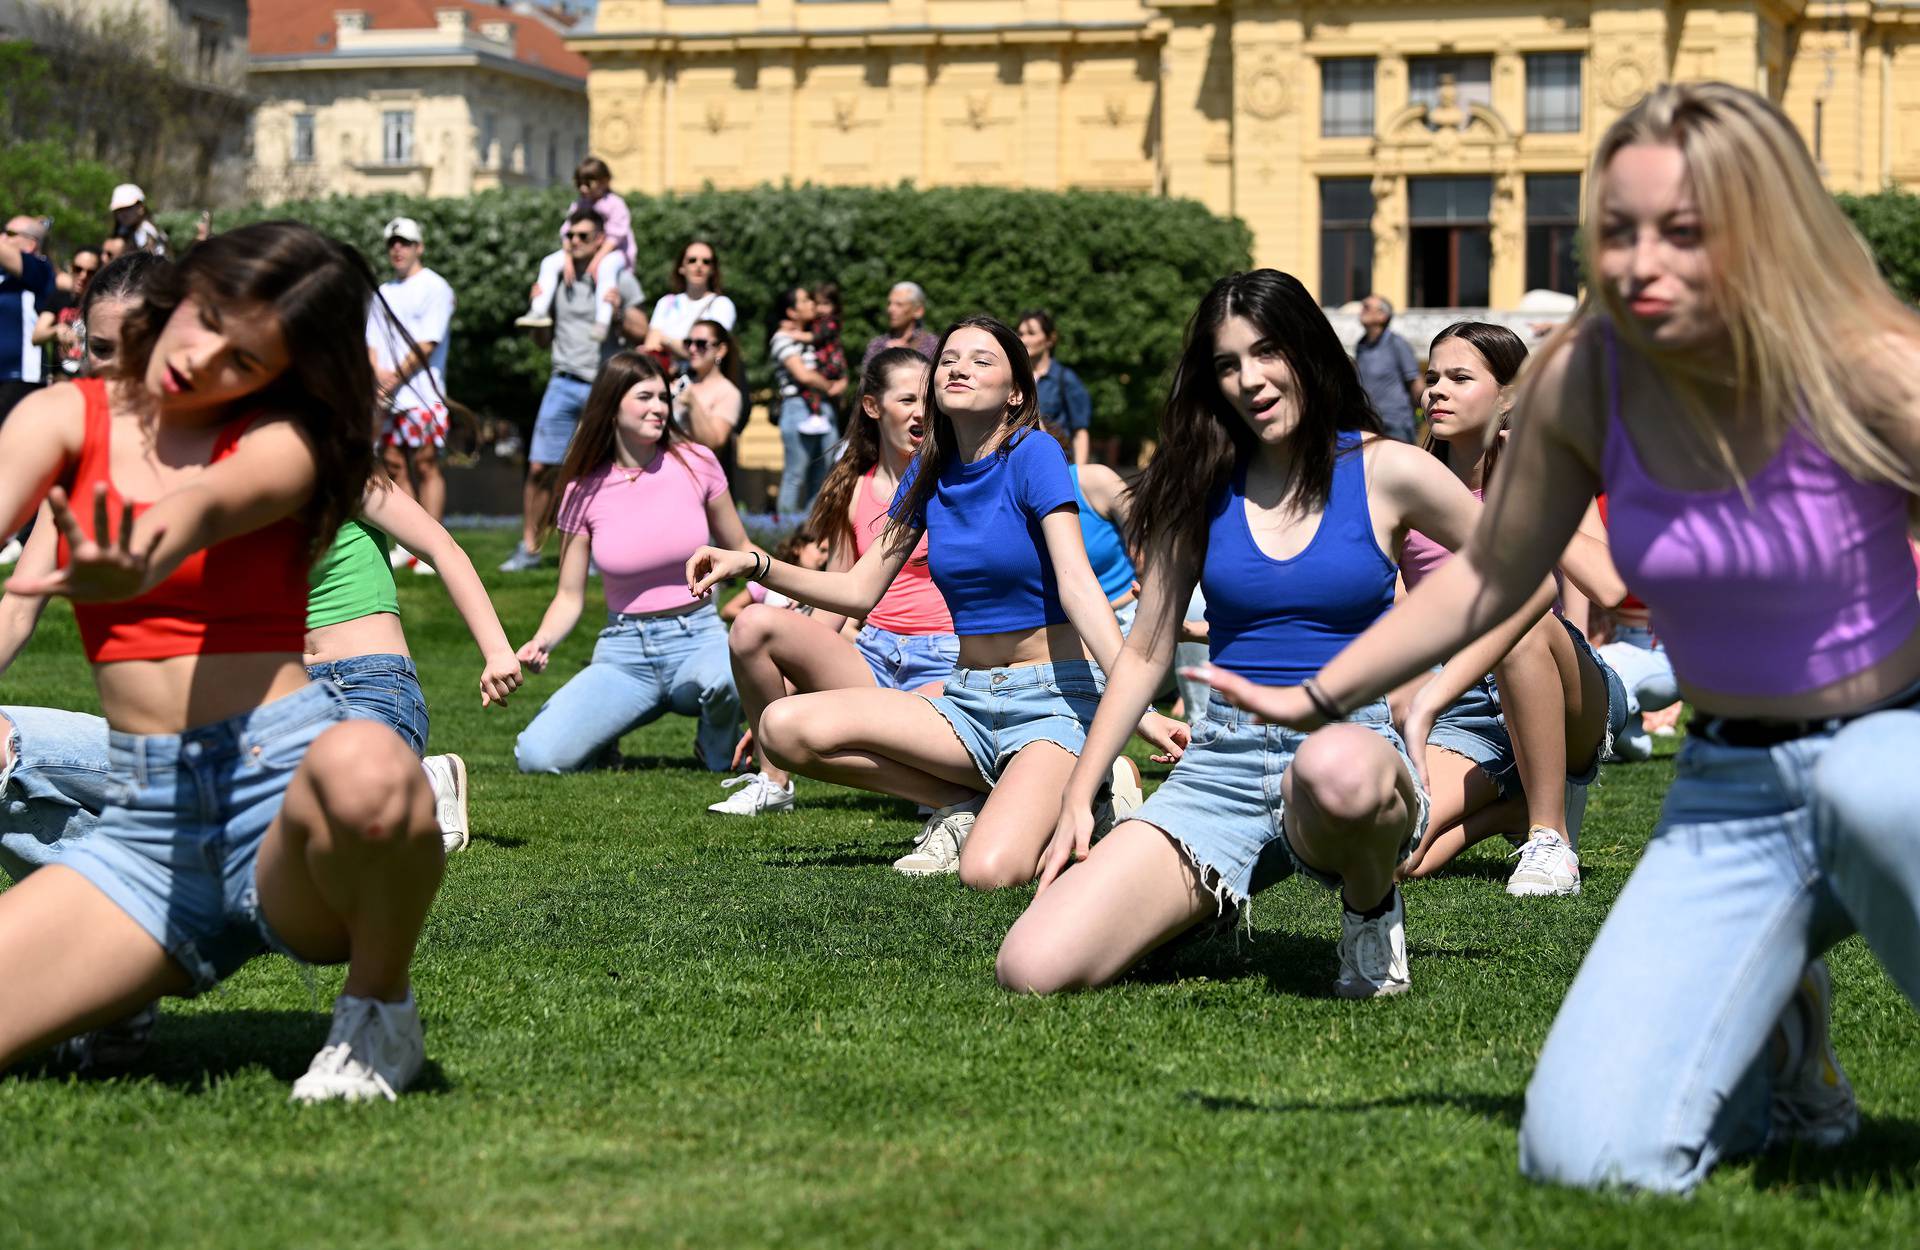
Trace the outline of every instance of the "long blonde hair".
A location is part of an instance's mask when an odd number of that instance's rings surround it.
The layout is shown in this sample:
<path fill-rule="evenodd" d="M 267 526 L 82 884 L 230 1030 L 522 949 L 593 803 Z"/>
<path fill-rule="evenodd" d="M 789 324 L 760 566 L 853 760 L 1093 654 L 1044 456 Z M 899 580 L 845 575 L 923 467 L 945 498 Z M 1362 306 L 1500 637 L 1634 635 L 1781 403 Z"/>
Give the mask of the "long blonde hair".
<path fill-rule="evenodd" d="M 1714 419 L 1701 395 L 1707 387 L 1733 385 L 1743 409 L 1757 410 L 1770 441 L 1797 419 L 1832 458 L 1855 478 L 1914 486 L 1906 465 L 1874 427 L 1874 420 L 1899 409 L 1909 395 L 1903 362 L 1888 357 L 1882 336 L 1890 333 L 1920 346 L 1920 320 L 1900 302 L 1880 275 L 1868 247 L 1834 202 L 1796 128 L 1771 102 L 1753 92 L 1720 82 L 1660 85 L 1611 125 L 1598 143 L 1587 182 L 1583 239 L 1589 259 L 1600 254 L 1605 170 L 1621 148 L 1641 144 L 1676 146 L 1682 154 L 1711 262 L 1710 299 L 1727 335 L 1729 351 L 1705 360 L 1658 346 L 1643 333 L 1611 287 L 1591 278 L 1579 313 L 1536 354 L 1532 374 L 1595 317 L 1608 317 L 1618 335 L 1649 359 L 1682 399 L 1689 421 L 1739 481 L 1743 477 L 1724 423 Z"/>

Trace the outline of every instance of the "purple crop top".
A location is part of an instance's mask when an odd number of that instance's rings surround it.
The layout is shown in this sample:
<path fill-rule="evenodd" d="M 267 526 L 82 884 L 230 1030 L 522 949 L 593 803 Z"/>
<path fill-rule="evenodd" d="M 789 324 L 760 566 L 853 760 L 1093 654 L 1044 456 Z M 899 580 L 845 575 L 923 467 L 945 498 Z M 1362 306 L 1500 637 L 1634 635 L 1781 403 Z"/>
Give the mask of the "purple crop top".
<path fill-rule="evenodd" d="M 1824 687 L 1873 666 L 1893 653 L 1920 627 L 1920 611 L 1907 532 L 1907 493 L 1895 485 L 1863 482 L 1849 475 L 1797 425 L 1790 428 L 1776 454 L 1747 484 L 1748 502 L 1737 487 L 1716 491 L 1683 491 L 1661 485 L 1649 474 L 1620 418 L 1618 347 L 1607 325 L 1609 423 L 1602 459 L 1613 560 L 1627 585 L 1649 605 L 1679 678 L 1699 689 L 1748 696 L 1787 695 Z"/>

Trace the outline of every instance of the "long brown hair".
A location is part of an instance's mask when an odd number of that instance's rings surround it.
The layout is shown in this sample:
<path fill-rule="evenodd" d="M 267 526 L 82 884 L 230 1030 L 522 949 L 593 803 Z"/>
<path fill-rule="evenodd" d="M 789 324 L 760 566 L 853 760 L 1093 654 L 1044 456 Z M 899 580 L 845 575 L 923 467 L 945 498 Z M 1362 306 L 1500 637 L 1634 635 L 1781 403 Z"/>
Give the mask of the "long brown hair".
<path fill-rule="evenodd" d="M 1324 508 L 1331 490 L 1339 434 L 1354 431 L 1377 435 L 1382 427 L 1349 359 L 1319 305 L 1295 277 L 1275 270 L 1265 269 L 1222 277 L 1205 295 L 1190 320 L 1159 423 L 1159 450 L 1134 485 L 1126 536 L 1129 547 L 1149 565 L 1184 555 L 1197 563 L 1204 556 L 1210 505 L 1255 452 L 1256 438 L 1222 394 L 1213 362 L 1215 334 L 1229 316 L 1245 316 L 1287 363 L 1299 388 L 1300 418 L 1294 434 L 1294 482 L 1287 497 L 1290 506 L 1306 511 Z"/>
<path fill-rule="evenodd" d="M 1039 429 L 1040 419 L 1035 380 L 1029 356 L 1016 333 L 997 318 L 979 314 L 951 324 L 941 336 L 932 355 L 933 367 L 929 368 L 923 412 L 929 428 L 911 468 L 912 482 L 904 498 L 896 504 L 887 530 L 891 540 L 922 517 L 944 467 L 958 455 L 957 438 L 950 418 L 940 406 L 936 380 L 938 363 L 951 337 L 960 330 L 972 328 L 985 331 L 995 339 L 1008 361 L 1018 402 L 1011 403 L 1001 417 L 993 442 L 995 455 L 1005 456 L 1021 432 Z"/>
<path fill-rule="evenodd" d="M 722 295 L 721 263 L 717 247 L 707 237 L 695 236 L 687 241 L 681 248 L 668 280 L 669 290 L 674 293 L 686 293 L 686 280 L 682 270 L 684 266 L 687 252 L 695 245 L 707 246 L 713 258 L 709 271 L 708 291 L 710 295 Z"/>
<path fill-rule="evenodd" d="M 864 413 L 864 402 L 870 398 L 881 404 L 894 370 L 904 367 L 929 368 L 926 358 L 912 348 L 892 347 L 877 354 L 864 368 L 859 392 L 851 408 L 844 450 L 820 489 L 805 528 L 827 538 L 834 554 L 858 549 L 851 519 L 851 503 L 862 479 L 879 463 L 883 447 L 878 420 L 868 420 Z"/>
<path fill-rule="evenodd" d="M 269 220 L 214 236 L 190 249 L 177 264 L 155 270 L 142 302 L 124 321 L 119 377 L 136 381 L 144 378 L 154 345 L 176 308 L 189 296 L 205 304 L 258 303 L 272 308 L 290 353 L 285 370 L 243 401 L 249 409 L 290 416 L 306 437 L 315 460 L 314 490 L 303 514 L 313 555 L 326 549 L 344 519 L 358 511 L 373 464 L 375 378 L 364 340 L 369 303 L 380 298 L 372 269 L 358 251 L 299 222 Z"/>
<path fill-rule="evenodd" d="M 1523 340 L 1508 327 L 1486 322 L 1463 320 L 1446 325 L 1431 341 L 1427 358 L 1430 363 L 1441 344 L 1450 339 L 1457 339 L 1469 345 L 1481 356 L 1498 386 L 1505 388 L 1512 383 L 1527 358 L 1528 350 Z M 1480 463 L 1482 491 L 1489 487 L 1504 444 L 1499 434 L 1510 426 L 1511 412 L 1502 413 L 1486 440 Z M 1436 439 L 1429 425 L 1420 445 L 1444 463 L 1450 464 L 1450 449 L 1447 443 Z"/>
<path fill-rule="evenodd" d="M 566 485 L 581 480 L 616 458 L 618 413 L 622 400 L 633 387 L 649 379 L 659 379 L 664 389 L 670 385 L 660 365 L 647 353 L 628 350 L 612 355 L 602 366 L 591 387 L 581 417 L 559 471 L 552 497 L 541 523 L 540 538 L 542 542 L 555 526 Z M 681 458 L 677 431 L 670 416 L 664 423 L 658 446 L 659 452 Z M 573 507 L 584 508 L 589 501 L 583 497 Z"/>

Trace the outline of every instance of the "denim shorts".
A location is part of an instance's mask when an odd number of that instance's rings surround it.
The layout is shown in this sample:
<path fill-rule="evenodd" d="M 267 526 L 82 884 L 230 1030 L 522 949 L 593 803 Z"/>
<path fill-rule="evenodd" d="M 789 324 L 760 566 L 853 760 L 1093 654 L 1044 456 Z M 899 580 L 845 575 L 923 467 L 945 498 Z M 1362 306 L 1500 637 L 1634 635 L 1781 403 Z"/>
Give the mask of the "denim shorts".
<path fill-rule="evenodd" d="M 281 808 L 287 786 L 315 738 L 348 716 L 344 701 L 334 686 L 317 682 L 245 714 L 174 735 L 109 732 L 110 800 L 94 832 L 66 849 L 59 863 L 81 874 L 138 923 L 190 976 L 193 994 L 207 990 L 265 949 L 292 954 L 270 929 L 260 909 L 254 871 L 262 839 Z"/>
<path fill-rule="evenodd" d="M 1132 817 L 1152 825 L 1172 839 L 1198 871 L 1222 914 L 1231 912 L 1255 893 L 1297 872 L 1327 887 L 1338 888 L 1340 879 L 1303 863 L 1291 846 L 1284 829 L 1283 777 L 1307 735 L 1291 728 L 1255 723 L 1253 716 L 1213 695 L 1202 718 L 1192 726 L 1191 743 L 1167 779 Z M 1393 746 L 1412 775 L 1411 761 L 1383 700 L 1357 709 L 1347 720 L 1379 734 Z M 1399 854 L 1404 858 L 1417 846 L 1425 832 L 1429 804 L 1427 794 L 1416 787 L 1418 806 L 1413 827 Z"/>
<path fill-rule="evenodd" d="M 943 683 L 955 670 L 959 653 L 959 641 L 955 634 L 904 635 L 871 624 L 860 629 L 856 642 L 857 649 L 872 671 L 880 688 L 914 691 L 932 683 Z"/>
<path fill-rule="evenodd" d="M 63 851 L 91 833 L 115 789 L 108 766 L 108 732 L 105 720 L 97 716 L 52 708 L 5 705 L 0 711 L 12 725 L 9 735 L 11 761 L 0 775 L 0 867 L 17 881 L 38 866 L 62 861 Z"/>
<path fill-rule="evenodd" d="M 529 463 L 556 466 L 562 464 L 592 387 L 590 383 L 556 373 L 551 376 L 544 392 L 533 427 L 528 452 Z"/>
<path fill-rule="evenodd" d="M 1113 610 L 1123 638 L 1130 636 L 1137 616 L 1139 605 L 1139 600 L 1137 596 L 1123 605 L 1115 606 Z"/>
<path fill-rule="evenodd" d="M 1077 757 L 1082 750 L 1104 687 L 1104 678 L 1093 664 L 1083 660 L 984 670 L 957 668 L 947 680 L 941 696 L 924 696 L 948 722 L 965 747 L 983 780 L 991 787 L 1017 752 L 1036 742 L 1053 742 Z"/>
<path fill-rule="evenodd" d="M 1492 780 L 1503 799 L 1522 793 L 1517 762 L 1494 678 L 1488 675 L 1442 712 L 1428 733 L 1428 743 L 1467 758 Z M 1573 624 L 1559 617 L 1577 649 L 1593 663 L 1602 676 L 1607 690 L 1607 723 L 1600 749 L 1587 767 L 1577 768 L 1577 761 L 1568 760 L 1568 781 L 1576 785 L 1589 785 L 1596 779 L 1601 761 L 1612 753 L 1613 743 L 1624 730 L 1629 713 L 1629 700 L 1623 681 Z"/>
<path fill-rule="evenodd" d="M 429 713 L 413 662 L 405 655 L 381 653 L 352 657 L 306 667 L 310 679 L 333 685 L 345 699 L 348 718 L 377 721 L 392 728 L 418 757 L 424 755 L 429 733 Z"/>

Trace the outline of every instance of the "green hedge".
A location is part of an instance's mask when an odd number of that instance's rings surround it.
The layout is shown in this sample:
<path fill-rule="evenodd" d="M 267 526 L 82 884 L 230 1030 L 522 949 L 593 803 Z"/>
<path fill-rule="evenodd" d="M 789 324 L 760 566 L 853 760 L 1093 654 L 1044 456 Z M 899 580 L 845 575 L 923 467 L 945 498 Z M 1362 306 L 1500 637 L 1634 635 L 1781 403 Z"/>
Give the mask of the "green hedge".
<path fill-rule="evenodd" d="M 1843 194 L 1836 197 L 1840 206 L 1866 240 L 1885 276 L 1902 298 L 1910 303 L 1920 303 L 1920 196 L 1891 188 L 1866 196 Z"/>
<path fill-rule="evenodd" d="M 628 195 L 640 248 L 639 275 L 650 302 L 660 294 L 682 241 L 698 233 L 717 243 L 726 291 L 740 309 L 739 333 L 753 382 L 765 385 L 769 311 L 783 286 L 834 278 L 843 288 L 850 355 L 883 328 L 885 295 L 892 282 L 909 278 L 927 289 L 933 326 L 982 310 L 1009 320 L 1028 305 L 1049 308 L 1062 331 L 1058 357 L 1078 370 L 1092 394 L 1096 432 L 1138 435 L 1151 429 L 1166 370 L 1176 355 L 1185 320 L 1212 280 L 1250 264 L 1250 234 L 1239 220 L 1218 218 L 1193 201 L 1096 192 L 1051 193 L 994 189 L 826 188 L 807 185 L 649 197 Z M 267 217 L 296 217 L 359 246 L 383 268 L 380 229 L 401 212 L 419 219 L 426 233 L 427 263 L 448 278 L 458 297 L 448 388 L 455 398 L 483 412 L 530 420 L 545 378 L 546 357 L 513 331 L 541 256 L 556 247 L 558 225 L 569 196 L 560 190 L 485 192 L 466 199 L 415 199 L 397 196 L 338 197 L 216 214 L 216 230 Z M 162 224 L 177 242 L 193 237 L 191 215 L 162 214 Z"/>

